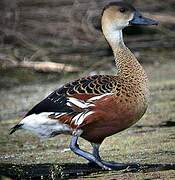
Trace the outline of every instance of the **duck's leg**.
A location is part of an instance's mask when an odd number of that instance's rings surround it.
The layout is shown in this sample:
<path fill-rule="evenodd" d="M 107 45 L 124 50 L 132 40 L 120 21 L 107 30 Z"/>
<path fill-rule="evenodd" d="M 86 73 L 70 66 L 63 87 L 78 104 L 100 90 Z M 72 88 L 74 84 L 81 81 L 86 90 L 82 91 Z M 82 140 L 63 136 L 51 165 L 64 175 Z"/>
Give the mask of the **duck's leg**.
<path fill-rule="evenodd" d="M 78 143 L 77 145 L 78 137 L 80 136 L 73 135 L 71 141 L 70 145 L 70 149 L 76 154 L 86 159 L 91 162 L 93 162 L 100 166 L 101 168 L 105 169 L 110 170 L 111 168 L 103 164 L 100 159 L 98 159 L 93 155 L 90 153 L 80 149 Z"/>
<path fill-rule="evenodd" d="M 101 144 L 99 144 L 91 143 L 91 144 L 93 148 L 92 153 L 94 157 L 97 157 L 95 158 L 101 161 L 101 158 L 99 153 L 99 149 Z"/>
<path fill-rule="evenodd" d="M 101 162 L 104 163 L 102 164 L 110 168 L 111 169 L 121 169 L 126 168 L 129 166 L 126 164 L 121 163 L 109 162 L 101 160 L 100 153 L 99 155 L 99 150 L 100 144 L 91 143 L 91 144 L 93 148 L 93 156 L 97 158 L 95 159 L 97 159 Z"/>
<path fill-rule="evenodd" d="M 99 148 L 101 144 L 99 144 L 91 143 L 92 147 L 93 147 L 92 154 L 94 157 L 100 161 L 101 161 L 101 158 L 99 154 Z M 89 161 L 89 165 L 92 166 L 98 166 L 95 162 Z"/>

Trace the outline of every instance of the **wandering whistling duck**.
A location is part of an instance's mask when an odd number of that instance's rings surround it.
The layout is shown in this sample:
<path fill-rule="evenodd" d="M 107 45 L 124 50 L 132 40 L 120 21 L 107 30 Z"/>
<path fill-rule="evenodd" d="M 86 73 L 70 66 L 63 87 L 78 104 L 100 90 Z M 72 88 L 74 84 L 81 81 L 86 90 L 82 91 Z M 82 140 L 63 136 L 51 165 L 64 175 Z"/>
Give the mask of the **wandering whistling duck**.
<path fill-rule="evenodd" d="M 53 137 L 60 134 L 67 134 L 72 136 L 70 144 L 70 149 L 76 154 L 83 157 L 92 163 L 94 163 L 105 169 L 113 169 L 122 163 L 112 163 L 101 160 L 99 153 L 99 148 L 104 139 L 129 127 L 138 121 L 142 117 L 146 110 L 148 105 L 149 93 L 147 82 L 148 80 L 144 70 L 137 60 L 133 53 L 127 48 L 123 41 L 122 29 L 130 25 L 157 25 L 156 21 L 143 17 L 139 11 L 129 4 L 122 2 L 113 2 L 104 7 L 101 20 L 102 31 L 106 39 L 113 51 L 117 68 L 116 75 L 97 75 L 84 77 L 66 84 L 52 93 L 47 97 L 31 109 L 19 123 L 11 129 L 10 135 L 18 129 L 26 129 L 31 131 L 41 137 Z M 93 152 L 91 153 L 81 150 L 77 143 L 79 136 L 90 142 L 93 148 Z"/>

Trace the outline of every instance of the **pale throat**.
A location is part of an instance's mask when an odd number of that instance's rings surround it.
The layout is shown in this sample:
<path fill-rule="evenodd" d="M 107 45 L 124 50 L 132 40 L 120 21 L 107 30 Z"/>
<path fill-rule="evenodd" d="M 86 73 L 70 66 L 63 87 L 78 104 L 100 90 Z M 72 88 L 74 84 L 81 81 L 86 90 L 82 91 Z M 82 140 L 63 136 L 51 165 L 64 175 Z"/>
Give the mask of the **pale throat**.
<path fill-rule="evenodd" d="M 111 47 L 112 48 L 115 59 L 116 64 L 117 68 L 117 74 L 122 72 L 123 67 L 125 66 L 125 62 L 122 60 L 126 59 L 121 57 L 123 56 L 124 58 L 125 52 L 126 50 L 127 52 L 127 48 L 124 43 L 123 38 L 123 34 L 122 29 L 117 28 L 115 25 L 109 23 L 107 26 L 107 24 L 103 24 L 102 29 L 103 29 L 103 33 L 106 39 Z M 121 53 L 122 50 L 122 55 Z"/>
<path fill-rule="evenodd" d="M 123 40 L 123 36 L 122 29 L 118 29 L 115 25 L 109 24 L 111 25 L 102 26 L 103 32 L 104 35 L 111 47 L 114 52 L 117 48 L 122 48 L 126 47 Z"/>

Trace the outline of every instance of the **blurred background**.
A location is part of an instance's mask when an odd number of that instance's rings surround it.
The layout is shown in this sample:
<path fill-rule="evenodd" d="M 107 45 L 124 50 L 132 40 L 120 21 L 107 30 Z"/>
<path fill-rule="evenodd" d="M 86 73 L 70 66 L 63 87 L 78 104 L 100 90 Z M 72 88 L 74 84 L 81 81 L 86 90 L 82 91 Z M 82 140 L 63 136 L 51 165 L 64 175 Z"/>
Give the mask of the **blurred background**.
<path fill-rule="evenodd" d="M 6 119 L 20 117 L 38 101 L 44 97 L 52 90 L 60 86 L 62 83 L 80 76 L 97 73 L 111 73 L 114 66 L 112 53 L 101 32 L 100 25 L 100 19 L 102 10 L 105 4 L 110 1 L 104 0 L 12 0 L 1 0 L 0 3 L 0 92 L 0 119 Z M 129 27 L 124 30 L 126 43 L 139 59 L 141 63 L 148 65 L 153 65 L 166 64 L 174 60 L 175 50 L 174 52 L 175 40 L 174 36 L 175 20 L 174 16 L 175 6 L 175 2 L 171 0 L 164 1 L 160 0 L 153 1 L 149 0 L 142 1 L 140 0 L 127 0 L 134 5 L 148 16 L 159 21 L 159 27 Z"/>

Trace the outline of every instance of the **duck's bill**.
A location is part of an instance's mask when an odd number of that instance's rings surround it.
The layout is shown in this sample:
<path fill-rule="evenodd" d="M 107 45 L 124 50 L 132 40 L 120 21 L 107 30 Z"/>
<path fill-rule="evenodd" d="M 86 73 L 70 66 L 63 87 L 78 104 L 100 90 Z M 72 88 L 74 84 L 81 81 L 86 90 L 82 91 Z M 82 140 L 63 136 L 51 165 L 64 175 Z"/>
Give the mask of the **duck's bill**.
<path fill-rule="evenodd" d="M 147 18 L 143 16 L 142 15 L 140 12 L 136 11 L 133 18 L 130 22 L 131 25 L 158 25 L 158 22 L 152 19 Z"/>

